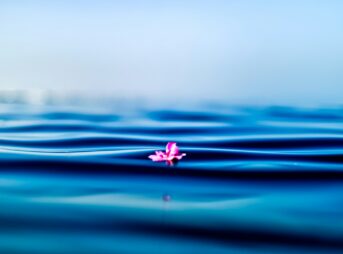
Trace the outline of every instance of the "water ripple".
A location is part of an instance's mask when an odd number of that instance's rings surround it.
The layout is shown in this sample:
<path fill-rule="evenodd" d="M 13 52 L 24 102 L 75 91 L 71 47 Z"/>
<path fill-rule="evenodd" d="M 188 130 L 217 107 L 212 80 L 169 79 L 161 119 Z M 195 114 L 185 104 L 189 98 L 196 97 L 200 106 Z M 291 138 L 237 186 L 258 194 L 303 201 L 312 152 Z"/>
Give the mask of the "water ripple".
<path fill-rule="evenodd" d="M 199 108 L 195 110 L 133 110 L 129 112 L 109 109 L 99 112 L 85 108 L 69 110 L 57 107 L 0 107 L 0 197 L 2 202 L 0 212 L 0 253 L 190 253 L 183 251 L 197 249 L 196 253 L 267 253 L 327 253 L 342 253 L 343 247 L 343 116 L 342 108 L 305 109 L 286 107 L 222 107 L 210 110 Z M 172 167 L 164 163 L 154 163 L 147 158 L 156 150 L 163 150 L 167 141 L 176 141 L 187 156 Z M 162 245 L 161 249 L 156 249 L 156 241 Z M 61 246 L 59 242 L 70 243 Z"/>

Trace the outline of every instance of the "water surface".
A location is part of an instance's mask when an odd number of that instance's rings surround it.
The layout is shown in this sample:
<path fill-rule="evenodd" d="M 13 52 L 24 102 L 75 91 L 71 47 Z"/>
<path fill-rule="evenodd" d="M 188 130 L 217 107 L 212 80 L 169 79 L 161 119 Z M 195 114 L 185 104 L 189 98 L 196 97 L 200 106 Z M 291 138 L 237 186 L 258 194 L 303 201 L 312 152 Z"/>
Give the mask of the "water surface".
<path fill-rule="evenodd" d="M 163 109 L 124 109 L 116 105 L 98 111 L 88 107 L 35 106 L 3 104 L 0 109 L 0 253 L 238 253 L 343 253 L 343 108 L 313 108 L 230 106 L 206 106 L 194 108 Z M 168 141 L 176 141 L 187 156 L 174 166 L 153 162 L 146 158 L 156 150 L 162 150 Z"/>

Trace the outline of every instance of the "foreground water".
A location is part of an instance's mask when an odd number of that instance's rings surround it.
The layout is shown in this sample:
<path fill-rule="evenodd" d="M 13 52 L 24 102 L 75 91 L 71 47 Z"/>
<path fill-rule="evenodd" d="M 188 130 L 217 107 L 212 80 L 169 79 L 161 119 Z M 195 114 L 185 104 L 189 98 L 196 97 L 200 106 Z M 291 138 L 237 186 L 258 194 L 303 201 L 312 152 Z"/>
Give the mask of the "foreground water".
<path fill-rule="evenodd" d="M 207 106 L 196 108 L 168 110 L 136 109 L 123 109 L 117 106 L 109 107 L 104 111 L 94 111 L 91 107 L 79 108 L 52 106 L 1 105 L 0 113 L 0 253 L 188 253 L 343 253 L 343 108 L 319 109 L 307 109 L 276 107 L 229 107 Z M 162 150 L 168 141 L 175 141 L 188 156 L 172 167 L 162 163 L 151 162 L 147 157 L 156 150 Z"/>

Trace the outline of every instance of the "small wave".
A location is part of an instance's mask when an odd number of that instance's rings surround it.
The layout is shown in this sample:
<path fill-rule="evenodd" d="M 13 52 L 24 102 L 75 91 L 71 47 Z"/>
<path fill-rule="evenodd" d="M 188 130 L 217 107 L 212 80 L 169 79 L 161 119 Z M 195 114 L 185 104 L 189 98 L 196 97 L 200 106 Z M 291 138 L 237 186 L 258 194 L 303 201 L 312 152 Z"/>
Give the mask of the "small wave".
<path fill-rule="evenodd" d="M 95 112 L 88 108 L 68 110 L 52 106 L 38 108 L 8 106 L 0 112 L 0 195 L 2 204 L 0 211 L 0 253 L 37 253 L 38 248 L 43 253 L 69 253 L 77 243 L 86 243 L 85 253 L 137 253 L 137 246 L 147 246 L 140 253 L 168 253 L 169 248 L 156 250 L 156 241 L 168 246 L 179 246 L 181 254 L 200 246 L 196 253 L 256 253 L 267 248 L 273 253 L 282 253 L 286 250 L 293 253 L 340 253 L 343 249 L 343 225 L 340 219 L 343 214 L 343 115 L 341 109 L 303 109 L 287 107 L 223 107 L 211 110 L 139 110 L 132 112 L 117 109 L 112 112 Z M 147 158 L 156 150 L 163 150 L 167 141 L 178 142 L 180 149 L 188 155 L 172 167 L 164 163 L 155 163 Z M 72 245 L 56 243 L 56 239 Z"/>

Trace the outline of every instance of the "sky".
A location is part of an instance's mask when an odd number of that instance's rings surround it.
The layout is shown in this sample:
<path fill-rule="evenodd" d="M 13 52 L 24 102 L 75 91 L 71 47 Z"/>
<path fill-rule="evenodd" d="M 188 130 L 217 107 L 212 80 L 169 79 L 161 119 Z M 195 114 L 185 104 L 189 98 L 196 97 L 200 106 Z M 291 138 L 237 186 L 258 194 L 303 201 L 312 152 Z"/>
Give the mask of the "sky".
<path fill-rule="evenodd" d="M 0 90 L 42 90 L 102 94 L 125 98 L 136 98 L 141 97 L 151 99 L 176 98 L 180 100 L 194 99 L 230 102 L 284 104 L 343 104 L 343 1 L 337 0 L 276 0 L 272 1 L 262 0 L 182 0 L 167 1 L 157 0 L 68 0 L 0 0 Z"/>

